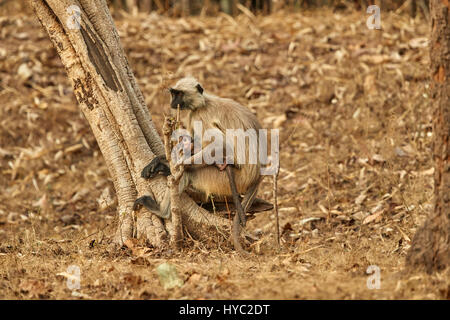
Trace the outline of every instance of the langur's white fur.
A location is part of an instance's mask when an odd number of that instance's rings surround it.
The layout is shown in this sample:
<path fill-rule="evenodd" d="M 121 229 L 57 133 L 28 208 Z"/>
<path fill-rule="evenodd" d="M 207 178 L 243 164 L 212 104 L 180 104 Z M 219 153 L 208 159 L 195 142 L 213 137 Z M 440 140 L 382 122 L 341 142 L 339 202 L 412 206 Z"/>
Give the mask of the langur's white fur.
<path fill-rule="evenodd" d="M 172 88 L 184 92 L 183 99 L 188 114 L 187 130 L 194 136 L 193 127 L 194 121 L 202 121 L 203 134 L 208 129 L 219 129 L 223 134 L 225 143 L 226 129 L 241 129 L 245 132 L 249 129 L 254 129 L 258 137 L 261 126 L 256 117 L 250 110 L 235 101 L 210 94 L 204 90 L 202 94 L 196 86 L 200 84 L 194 77 L 187 77 L 178 81 Z M 232 194 L 228 177 L 225 171 L 221 171 L 214 165 L 185 171 L 183 179 L 181 189 L 189 186 L 189 193 L 195 200 L 205 202 L 212 195 L 219 200 L 225 197 L 231 199 Z M 251 192 L 255 195 L 261 176 L 259 158 L 256 154 L 257 164 L 248 164 L 249 149 L 257 153 L 257 148 L 250 148 L 248 140 L 243 145 L 235 144 L 234 149 L 234 169 L 236 186 L 239 193 L 244 194 Z M 163 215 L 170 209 L 170 201 L 164 200 L 160 206 Z M 247 161 L 243 164 L 238 164 L 237 157 L 239 152 L 245 155 Z M 211 143 L 203 141 L 202 148 Z"/>

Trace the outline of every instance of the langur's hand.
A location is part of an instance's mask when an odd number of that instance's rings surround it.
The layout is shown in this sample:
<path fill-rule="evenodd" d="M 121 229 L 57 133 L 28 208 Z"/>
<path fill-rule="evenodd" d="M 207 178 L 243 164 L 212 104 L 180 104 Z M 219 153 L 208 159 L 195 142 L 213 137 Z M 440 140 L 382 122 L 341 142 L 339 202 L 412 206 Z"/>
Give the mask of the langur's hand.
<path fill-rule="evenodd" d="M 224 164 L 216 164 L 216 165 L 219 169 L 221 171 L 225 170 L 226 166 L 227 168 L 227 163 L 222 163 Z"/>
<path fill-rule="evenodd" d="M 223 163 L 218 163 L 214 164 L 218 167 L 218 169 L 221 171 L 225 170 L 228 165 L 233 165 L 234 162 L 232 158 L 230 157 L 226 157 L 223 161 Z"/>

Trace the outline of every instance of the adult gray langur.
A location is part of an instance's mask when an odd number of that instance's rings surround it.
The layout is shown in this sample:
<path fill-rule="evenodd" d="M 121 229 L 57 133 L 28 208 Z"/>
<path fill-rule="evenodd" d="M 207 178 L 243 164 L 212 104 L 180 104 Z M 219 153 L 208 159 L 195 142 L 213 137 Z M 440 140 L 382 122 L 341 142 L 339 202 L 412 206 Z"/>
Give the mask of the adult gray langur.
<path fill-rule="evenodd" d="M 195 125 L 201 124 L 202 136 L 208 129 L 222 135 L 223 146 L 222 151 L 223 157 L 217 163 L 208 163 L 204 162 L 205 152 L 212 141 L 201 141 L 201 150 L 194 150 L 194 154 L 191 158 L 189 164 L 185 164 L 185 170 L 180 185 L 180 193 L 187 188 L 197 194 L 196 200 L 206 203 L 211 196 L 218 200 L 233 199 L 237 212 L 233 221 L 234 244 L 237 249 L 242 249 L 238 239 L 241 227 L 245 227 L 246 221 L 245 214 L 252 204 L 262 177 L 260 159 L 258 155 L 258 148 L 255 144 L 259 143 L 259 132 L 261 126 L 256 117 L 250 110 L 233 100 L 223 98 L 207 93 L 195 78 L 191 77 L 181 78 L 170 90 L 171 96 L 171 108 L 179 109 L 183 112 L 188 112 L 187 130 L 192 138 L 200 133 L 194 130 Z M 135 210 L 142 205 L 158 216 L 165 219 L 170 218 L 170 193 L 167 191 L 162 202 L 158 204 L 151 196 L 144 196 L 137 199 L 135 203 Z M 170 170 L 165 156 L 155 157 L 142 171 L 141 176 L 146 179 L 150 179 L 159 174 L 170 175 Z M 240 134 L 231 137 L 226 135 L 229 128 Z M 243 194 L 242 203 L 240 198 Z M 245 136 L 249 137 L 248 141 Z"/>

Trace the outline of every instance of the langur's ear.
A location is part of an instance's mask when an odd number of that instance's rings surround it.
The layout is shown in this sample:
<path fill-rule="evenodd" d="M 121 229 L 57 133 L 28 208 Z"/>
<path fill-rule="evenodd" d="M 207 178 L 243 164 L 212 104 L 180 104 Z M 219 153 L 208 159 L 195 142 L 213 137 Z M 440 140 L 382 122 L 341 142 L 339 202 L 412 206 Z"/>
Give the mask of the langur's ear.
<path fill-rule="evenodd" d="M 200 84 L 197 84 L 196 87 L 199 93 L 202 94 L 204 90 Z"/>

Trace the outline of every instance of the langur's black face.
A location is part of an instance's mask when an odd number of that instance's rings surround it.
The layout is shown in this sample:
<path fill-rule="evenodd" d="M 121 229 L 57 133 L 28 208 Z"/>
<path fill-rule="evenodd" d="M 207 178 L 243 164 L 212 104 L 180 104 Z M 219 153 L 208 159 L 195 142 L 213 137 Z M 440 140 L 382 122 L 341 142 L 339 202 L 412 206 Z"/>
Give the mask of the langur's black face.
<path fill-rule="evenodd" d="M 180 109 L 180 110 L 188 108 L 186 107 L 184 100 L 184 92 L 182 91 L 171 88 L 169 89 L 172 97 L 171 106 L 171 108 L 176 109 L 178 108 L 178 104 Z"/>

